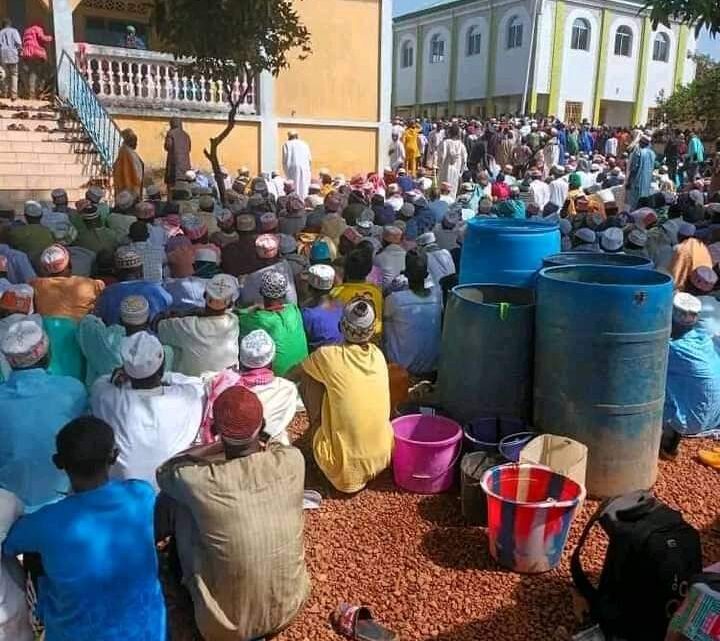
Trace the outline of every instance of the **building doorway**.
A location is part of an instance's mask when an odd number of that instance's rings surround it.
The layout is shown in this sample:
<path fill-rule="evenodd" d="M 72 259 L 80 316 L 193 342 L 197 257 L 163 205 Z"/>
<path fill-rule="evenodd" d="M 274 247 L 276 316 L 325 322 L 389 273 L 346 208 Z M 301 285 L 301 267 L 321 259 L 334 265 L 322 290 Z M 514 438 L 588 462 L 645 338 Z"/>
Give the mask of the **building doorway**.
<path fill-rule="evenodd" d="M 569 101 L 565 103 L 565 109 L 564 122 L 567 124 L 579 124 L 582 120 L 583 102 L 571 102 Z"/>

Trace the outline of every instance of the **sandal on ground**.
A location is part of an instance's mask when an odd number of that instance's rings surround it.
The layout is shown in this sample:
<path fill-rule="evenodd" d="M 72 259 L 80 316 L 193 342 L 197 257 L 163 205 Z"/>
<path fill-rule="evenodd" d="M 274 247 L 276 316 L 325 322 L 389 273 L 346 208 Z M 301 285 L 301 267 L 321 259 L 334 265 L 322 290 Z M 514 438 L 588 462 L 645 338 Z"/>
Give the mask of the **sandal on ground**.
<path fill-rule="evenodd" d="M 354 606 L 342 603 L 331 616 L 331 622 L 336 632 L 348 638 L 363 641 L 400 641 L 397 634 L 381 625 L 375 620 L 370 609 L 364 606 Z"/>
<path fill-rule="evenodd" d="M 304 490 L 303 509 L 305 510 L 309 510 L 320 509 L 322 501 L 322 497 L 319 492 L 312 490 Z"/>

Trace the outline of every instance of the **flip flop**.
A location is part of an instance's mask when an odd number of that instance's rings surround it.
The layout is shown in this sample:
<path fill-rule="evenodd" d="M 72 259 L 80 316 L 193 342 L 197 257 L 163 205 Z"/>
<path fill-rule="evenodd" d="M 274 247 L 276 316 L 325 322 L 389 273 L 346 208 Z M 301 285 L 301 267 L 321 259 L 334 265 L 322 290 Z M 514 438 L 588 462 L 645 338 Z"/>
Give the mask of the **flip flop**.
<path fill-rule="evenodd" d="M 398 635 L 394 632 L 376 622 L 370 609 L 364 606 L 354 606 L 347 604 L 340 604 L 337 609 L 331 616 L 331 622 L 336 631 L 347 638 L 362 641 L 399 641 Z"/>
<path fill-rule="evenodd" d="M 303 509 L 307 510 L 320 509 L 322 501 L 322 497 L 319 492 L 312 490 L 304 490 Z"/>

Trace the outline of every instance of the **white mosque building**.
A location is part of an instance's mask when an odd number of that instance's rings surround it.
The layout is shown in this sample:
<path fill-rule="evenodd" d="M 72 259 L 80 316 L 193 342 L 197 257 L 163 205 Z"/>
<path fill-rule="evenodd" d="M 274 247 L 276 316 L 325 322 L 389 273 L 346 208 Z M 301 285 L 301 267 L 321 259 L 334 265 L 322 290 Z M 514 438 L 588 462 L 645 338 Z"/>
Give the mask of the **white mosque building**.
<path fill-rule="evenodd" d="M 504 113 L 537 113 L 557 115 L 566 122 L 589 122 L 624 126 L 655 122 L 661 117 L 657 109 L 658 96 L 671 94 L 676 86 L 689 83 L 695 76 L 694 54 L 696 43 L 693 30 L 681 24 L 654 27 L 642 9 L 644 2 L 614 0 L 438 0 L 432 6 L 394 18 L 393 107 L 396 114 L 404 116 L 481 116 Z"/>

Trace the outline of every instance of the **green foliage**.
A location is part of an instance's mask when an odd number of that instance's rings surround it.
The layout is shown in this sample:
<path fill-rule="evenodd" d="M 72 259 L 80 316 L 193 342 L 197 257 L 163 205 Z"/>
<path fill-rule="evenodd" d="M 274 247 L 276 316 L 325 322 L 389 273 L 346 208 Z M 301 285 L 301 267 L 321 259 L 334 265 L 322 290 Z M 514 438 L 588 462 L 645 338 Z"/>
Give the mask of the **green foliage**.
<path fill-rule="evenodd" d="M 193 62 L 184 66 L 195 72 L 213 76 L 231 84 L 237 75 L 242 77 L 245 70 L 254 77 L 264 70 L 276 75 L 290 64 L 288 57 L 291 50 L 298 49 L 301 57 L 310 54 L 309 32 L 300 20 L 291 0 L 155 0 L 153 25 L 164 49 L 179 58 L 191 58 Z"/>
<path fill-rule="evenodd" d="M 697 68 L 696 79 L 688 85 L 677 88 L 673 95 L 666 99 L 661 98 L 659 102 L 659 109 L 665 114 L 665 118 L 672 126 L 698 126 L 704 129 L 704 134 L 706 138 L 720 135 L 720 64 L 712 61 L 706 56 L 697 56 L 696 60 Z"/>
<path fill-rule="evenodd" d="M 174 54 L 179 64 L 189 75 L 200 74 L 222 81 L 225 87 L 229 108 L 227 123 L 223 131 L 209 141 L 209 149 L 203 150 L 213 168 L 221 199 L 225 201 L 225 192 L 217 149 L 234 129 L 237 112 L 252 87 L 250 82 L 240 96 L 232 97 L 232 85 L 237 77 L 257 78 L 261 72 L 269 72 L 276 76 L 290 64 L 289 55 L 295 50 L 301 59 L 311 53 L 309 30 L 301 21 L 292 0 L 154 0 L 153 24 L 163 50 Z"/>
<path fill-rule="evenodd" d="M 650 10 L 650 15 L 654 28 L 659 24 L 668 25 L 671 19 L 690 25 L 695 25 L 697 34 L 706 26 L 713 35 L 720 33 L 720 2 L 716 0 L 649 0 L 644 7 Z"/>

